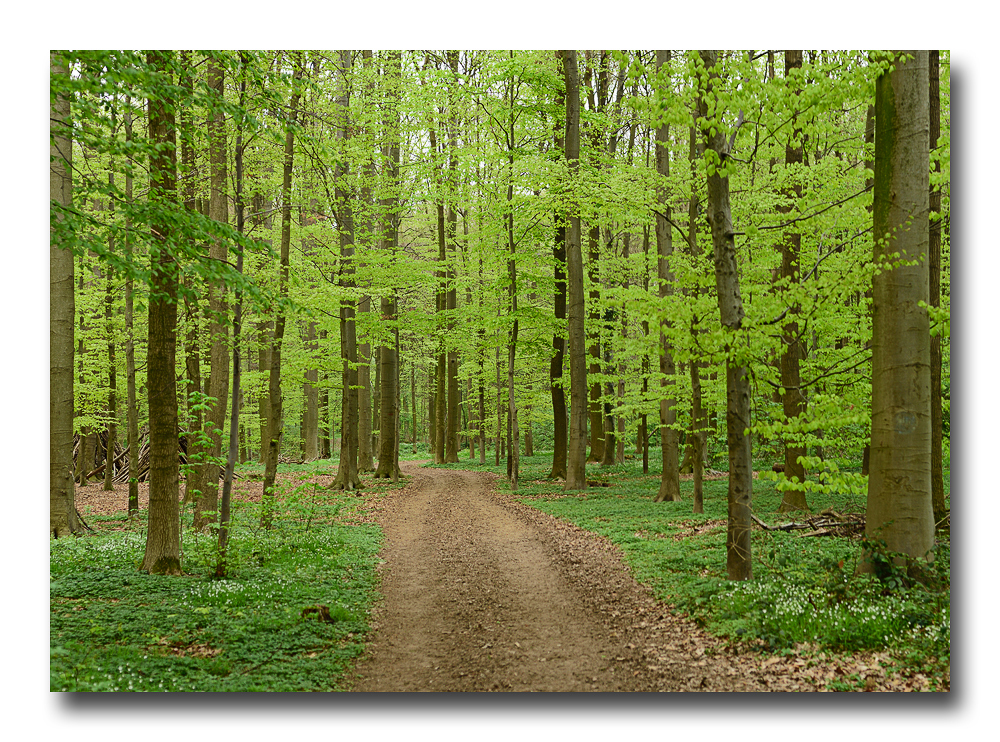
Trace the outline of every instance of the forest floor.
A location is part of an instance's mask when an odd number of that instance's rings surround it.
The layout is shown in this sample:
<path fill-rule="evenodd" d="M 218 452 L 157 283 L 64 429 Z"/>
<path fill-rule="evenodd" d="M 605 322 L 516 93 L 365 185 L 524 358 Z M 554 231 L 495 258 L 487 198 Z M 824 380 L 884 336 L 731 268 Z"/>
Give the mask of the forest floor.
<path fill-rule="evenodd" d="M 808 644 L 772 653 L 710 634 L 684 613 L 654 597 L 650 589 L 635 580 L 618 547 L 609 540 L 533 508 L 498 486 L 503 481 L 493 473 L 421 467 L 422 461 L 402 461 L 406 487 L 391 490 L 367 480 L 349 521 L 375 523 L 383 530 L 380 601 L 370 619 L 372 631 L 366 651 L 343 684 L 352 691 L 712 691 L 716 692 L 821 691 L 850 686 L 867 691 L 929 690 L 926 677 L 906 678 L 889 671 L 886 652 L 828 653 Z M 77 508 L 83 515 L 110 515 L 123 509 L 126 484 L 106 494 L 97 483 L 77 489 Z M 261 482 L 244 478 L 233 488 L 236 499 L 259 503 Z M 332 482 L 333 473 L 309 478 L 322 487 Z M 147 484 L 140 485 L 140 507 L 148 506 Z"/>
<path fill-rule="evenodd" d="M 489 473 L 421 468 L 417 462 L 403 462 L 403 473 L 413 478 L 406 487 L 366 501 L 363 518 L 375 520 L 386 534 L 381 569 L 383 599 L 373 618 L 374 638 L 356 669 L 354 691 L 822 691 L 827 682 L 858 672 L 866 679 L 865 690 L 910 690 L 886 676 L 874 655 L 854 655 L 827 662 L 797 651 L 783 655 L 763 654 L 710 635 L 654 597 L 632 577 L 616 548 L 607 540 L 531 508 L 496 488 L 497 477 Z"/>

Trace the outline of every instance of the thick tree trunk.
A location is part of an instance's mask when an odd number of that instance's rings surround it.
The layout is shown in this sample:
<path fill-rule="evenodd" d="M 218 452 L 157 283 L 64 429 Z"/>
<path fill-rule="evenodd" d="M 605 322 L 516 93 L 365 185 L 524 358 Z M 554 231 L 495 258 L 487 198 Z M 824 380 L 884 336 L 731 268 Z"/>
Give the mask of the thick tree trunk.
<path fill-rule="evenodd" d="M 566 240 L 567 286 L 567 321 L 570 362 L 570 423 L 565 490 L 587 489 L 586 474 L 587 416 L 588 412 L 587 389 L 584 282 L 579 207 L 575 205 L 570 207 Z M 571 196 L 576 194 L 576 177 L 579 168 L 580 146 L 580 116 L 579 75 L 576 50 L 562 50 L 561 54 L 566 85 L 566 139 L 565 154 L 570 176 L 569 189 Z"/>
<path fill-rule="evenodd" d="M 78 532 L 79 526 L 76 516 L 73 456 L 74 378 L 74 326 L 75 314 L 73 253 L 67 235 L 63 236 L 54 225 L 50 231 L 50 535 L 56 538 Z M 72 164 L 70 100 L 60 94 L 50 104 L 50 200 L 66 209 L 72 206 Z M 50 72 L 54 83 L 62 78 L 69 79 L 69 70 L 57 52 L 50 52 Z M 61 214 L 54 223 L 64 229 L 65 219 Z"/>
<path fill-rule="evenodd" d="M 712 236 L 716 285 L 721 323 L 726 333 L 727 368 L 726 378 L 727 400 L 727 437 L 729 464 L 727 548 L 727 573 L 730 580 L 752 580 L 750 527 L 751 521 L 752 481 L 751 442 L 746 430 L 750 427 L 750 389 L 747 368 L 736 361 L 731 343 L 736 342 L 736 332 L 740 329 L 744 315 L 742 304 L 731 214 L 728 177 L 716 170 L 707 177 L 708 215 Z M 729 148 L 720 123 L 720 112 L 713 111 L 714 124 L 709 131 L 702 122 L 707 150 L 711 150 L 718 166 L 725 166 Z M 713 80 L 718 79 L 718 73 L 713 70 L 718 59 L 715 50 L 701 50 L 700 57 L 709 74 L 707 85 L 699 99 L 700 119 L 708 118 L 708 99 L 713 96 Z"/>
<path fill-rule="evenodd" d="M 906 60 L 897 57 L 894 70 L 880 76 L 876 83 L 876 121 L 874 206 L 875 263 L 880 266 L 899 254 L 899 261 L 913 261 L 876 274 L 873 281 L 872 432 L 866 520 L 866 536 L 884 541 L 889 551 L 905 555 L 908 560 L 930 560 L 934 543 L 934 521 L 931 493 L 930 339 L 928 313 L 918 304 L 929 299 L 928 252 L 929 168 L 928 55 L 926 51 L 905 51 Z"/>
<path fill-rule="evenodd" d="M 174 107 L 170 101 L 151 96 L 148 103 L 149 134 L 158 149 L 150 158 L 150 199 L 157 212 L 157 221 L 152 224 L 150 297 L 148 307 L 149 339 L 147 361 L 148 404 L 150 425 L 150 456 L 148 524 L 144 558 L 140 569 L 153 574 L 181 575 L 180 554 L 178 435 L 178 416 L 175 375 L 175 364 L 178 270 L 170 250 L 171 235 L 167 213 L 173 205 L 176 189 L 176 168 Z M 151 69 L 169 80 L 169 52 L 147 52 L 148 63 Z"/>

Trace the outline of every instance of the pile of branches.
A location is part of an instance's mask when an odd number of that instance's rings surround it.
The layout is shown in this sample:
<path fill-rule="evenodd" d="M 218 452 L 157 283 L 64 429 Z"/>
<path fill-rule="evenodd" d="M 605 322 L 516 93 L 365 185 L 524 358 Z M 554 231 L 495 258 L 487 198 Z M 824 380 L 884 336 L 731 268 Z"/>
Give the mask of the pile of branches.
<path fill-rule="evenodd" d="M 831 536 L 852 537 L 863 534 L 865 527 L 865 517 L 862 513 L 841 514 L 830 508 L 815 516 L 805 518 L 803 522 L 793 522 L 770 526 L 755 515 L 751 514 L 751 518 L 763 529 L 769 531 L 805 531 L 797 535 L 801 537 Z"/>
<path fill-rule="evenodd" d="M 116 441 L 111 461 L 112 469 L 112 482 L 121 484 L 128 482 L 129 474 L 130 448 L 122 446 Z M 137 482 L 144 482 L 148 480 L 150 468 L 150 446 L 147 432 L 140 442 L 137 461 Z M 187 445 L 187 439 L 185 433 L 180 433 L 178 439 L 178 462 L 182 467 L 188 464 Z M 88 480 L 104 476 L 107 459 L 106 454 L 104 460 L 86 476 Z M 103 454 L 107 449 L 107 431 L 99 434 L 100 438 L 97 450 L 99 454 Z M 76 435 L 74 443 L 74 467 L 81 445 L 80 436 Z M 224 477 L 224 469 L 220 467 L 220 479 Z"/>

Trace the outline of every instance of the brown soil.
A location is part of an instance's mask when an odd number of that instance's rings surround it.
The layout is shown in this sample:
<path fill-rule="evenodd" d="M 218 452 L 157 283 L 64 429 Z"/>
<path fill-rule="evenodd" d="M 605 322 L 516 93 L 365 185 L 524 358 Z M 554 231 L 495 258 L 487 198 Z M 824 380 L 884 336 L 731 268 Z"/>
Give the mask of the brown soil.
<path fill-rule="evenodd" d="M 369 651 L 356 668 L 354 691 L 743 691 L 816 689 L 804 675 L 789 674 L 789 668 L 763 668 L 760 655 L 739 655 L 672 612 L 633 579 L 614 547 L 602 539 L 535 510 L 496 490 L 493 475 L 463 471 L 426 469 L 404 463 L 404 474 L 414 477 L 409 485 L 372 503 L 374 517 L 386 533 L 382 572 L 383 601 L 374 618 L 375 634 Z"/>

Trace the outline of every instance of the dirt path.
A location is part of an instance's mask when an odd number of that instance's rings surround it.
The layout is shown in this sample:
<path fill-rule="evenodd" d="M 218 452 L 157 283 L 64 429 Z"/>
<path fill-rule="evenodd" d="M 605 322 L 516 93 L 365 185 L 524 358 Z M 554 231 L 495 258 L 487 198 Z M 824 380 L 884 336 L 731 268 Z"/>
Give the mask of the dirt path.
<path fill-rule="evenodd" d="M 705 636 L 689 623 L 682 625 L 633 580 L 614 549 L 599 538 L 549 517 L 495 490 L 491 474 L 422 468 L 404 463 L 404 472 L 414 478 L 407 487 L 381 499 L 376 517 L 386 535 L 382 576 L 384 601 L 375 616 L 375 637 L 357 669 L 354 691 L 641 691 L 664 690 L 766 690 L 766 685 L 739 677 L 731 660 L 705 657 Z M 664 641 L 664 633 L 680 633 L 673 641 Z"/>

